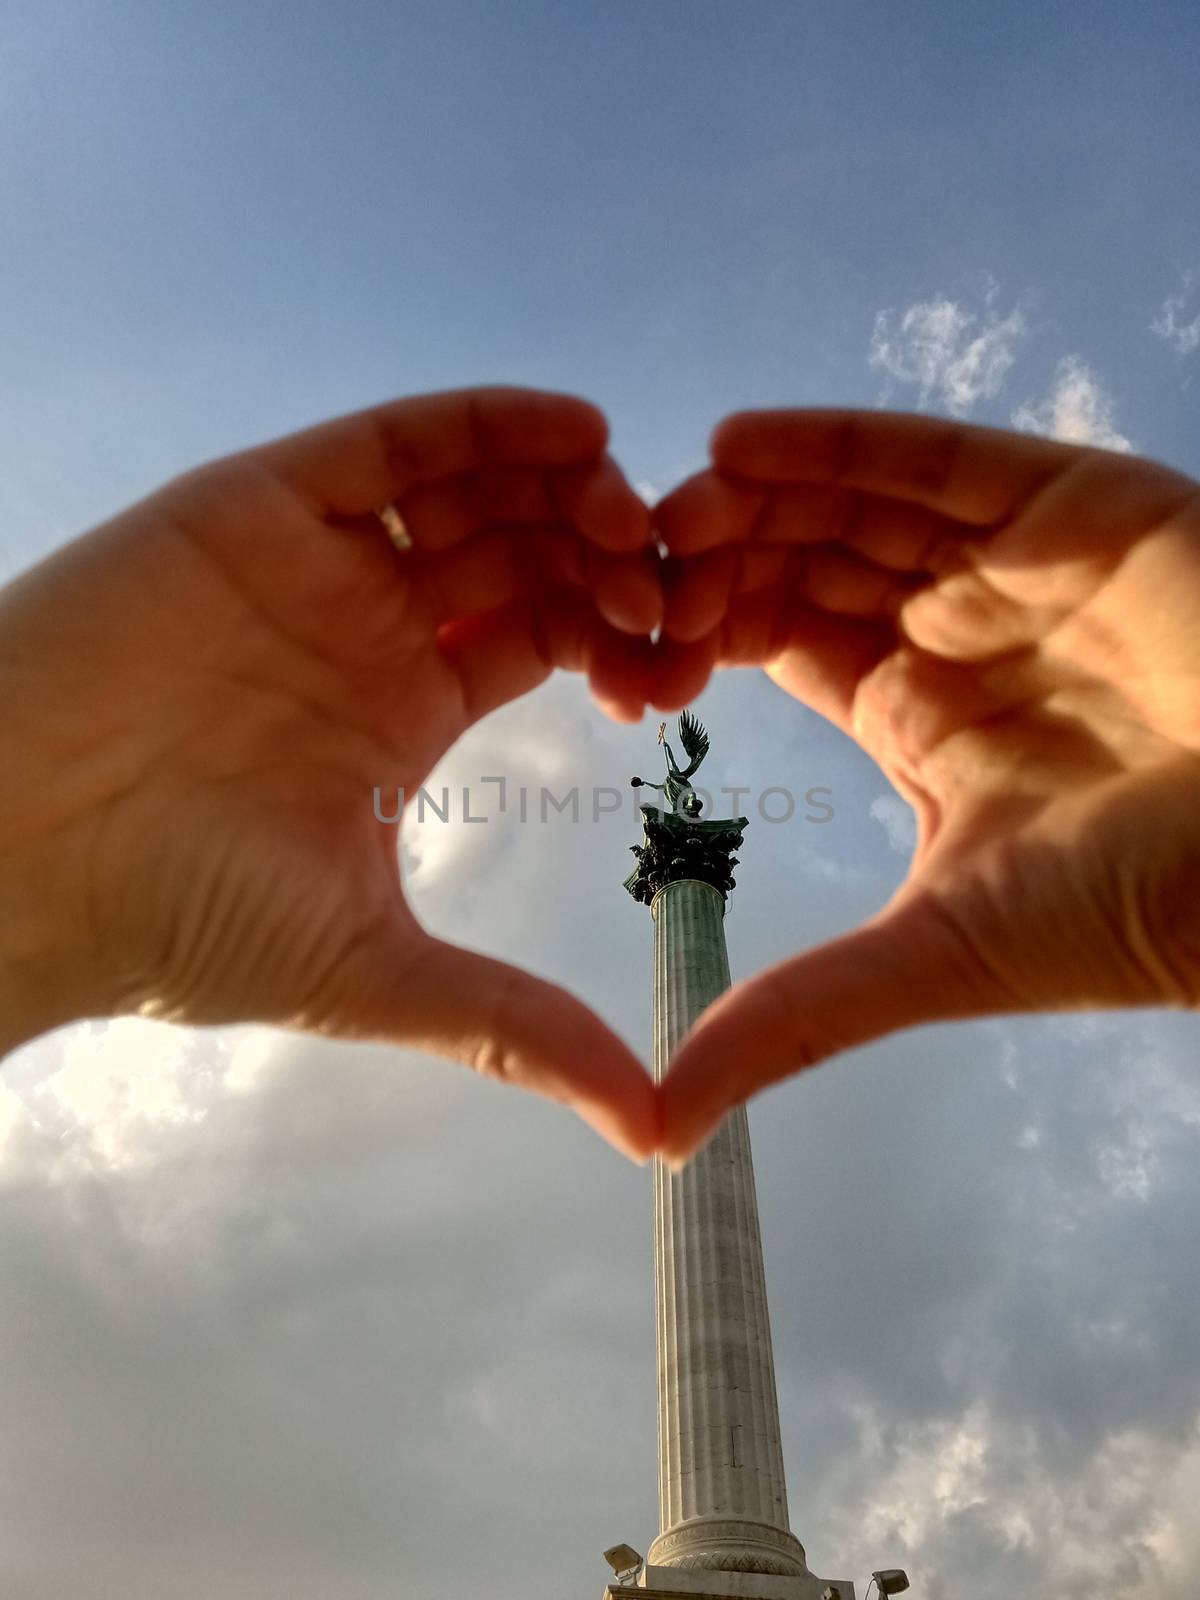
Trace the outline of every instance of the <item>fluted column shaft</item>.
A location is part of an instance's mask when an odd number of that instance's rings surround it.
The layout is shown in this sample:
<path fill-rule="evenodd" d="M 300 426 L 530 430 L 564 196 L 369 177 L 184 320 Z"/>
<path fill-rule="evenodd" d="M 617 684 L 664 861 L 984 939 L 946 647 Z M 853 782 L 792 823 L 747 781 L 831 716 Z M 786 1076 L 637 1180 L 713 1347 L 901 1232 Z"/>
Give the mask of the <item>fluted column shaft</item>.
<path fill-rule="evenodd" d="M 660 1534 L 647 1560 L 662 1565 L 695 1565 L 720 1551 L 722 1568 L 741 1566 L 736 1550 L 770 1547 L 780 1570 L 805 1571 L 802 1546 L 790 1535 L 757 1203 L 746 1113 L 741 1106 L 729 1115 L 707 1146 L 677 1176 L 655 1161 L 655 1269 L 659 1400 Z M 654 1073 L 660 1080 L 676 1042 L 730 982 L 723 923 L 725 897 L 708 883 L 685 879 L 668 884 L 654 897 Z"/>

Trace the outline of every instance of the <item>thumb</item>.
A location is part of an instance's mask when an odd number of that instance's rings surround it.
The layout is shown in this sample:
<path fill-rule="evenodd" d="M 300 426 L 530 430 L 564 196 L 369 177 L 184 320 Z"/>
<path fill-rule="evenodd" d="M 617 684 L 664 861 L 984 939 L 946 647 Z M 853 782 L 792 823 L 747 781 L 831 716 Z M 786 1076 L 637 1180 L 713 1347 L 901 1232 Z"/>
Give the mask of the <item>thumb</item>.
<path fill-rule="evenodd" d="M 700 1148 L 732 1107 L 769 1085 L 819 1063 L 838 1052 L 908 1026 L 1013 1009 L 960 928 L 934 898 L 927 894 L 891 906 L 857 930 L 773 967 L 731 988 L 705 1011 L 678 1048 L 659 1089 L 663 1127 L 660 1155 L 677 1167 Z"/>
<path fill-rule="evenodd" d="M 391 960 L 375 947 L 370 982 L 356 985 L 351 1027 L 357 1036 L 413 1047 L 464 1062 L 480 1074 L 527 1089 L 568 1106 L 615 1148 L 637 1162 L 645 1162 L 657 1147 L 659 1131 L 657 1099 L 649 1075 L 624 1043 L 585 1005 L 563 989 L 508 964 L 463 949 L 419 932 L 404 939 L 399 950 L 389 940 Z"/>

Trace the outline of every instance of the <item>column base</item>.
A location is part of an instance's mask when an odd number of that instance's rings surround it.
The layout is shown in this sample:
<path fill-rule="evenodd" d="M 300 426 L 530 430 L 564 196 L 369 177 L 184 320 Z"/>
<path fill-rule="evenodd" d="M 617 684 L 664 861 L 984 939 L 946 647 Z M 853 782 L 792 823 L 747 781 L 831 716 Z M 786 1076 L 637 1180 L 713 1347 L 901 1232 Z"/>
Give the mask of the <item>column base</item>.
<path fill-rule="evenodd" d="M 752 1519 L 707 1516 L 693 1518 L 676 1524 L 656 1537 L 646 1556 L 647 1565 L 668 1569 L 761 1574 L 791 1577 L 809 1577 L 802 1543 L 788 1530 Z"/>
<path fill-rule="evenodd" d="M 855 1600 L 854 1584 L 849 1580 L 820 1578 L 810 1574 L 802 1578 L 750 1573 L 719 1573 L 643 1567 L 635 1586 L 612 1584 L 605 1588 L 602 1600 L 699 1600 L 700 1596 L 712 1600 L 825 1600 Z"/>

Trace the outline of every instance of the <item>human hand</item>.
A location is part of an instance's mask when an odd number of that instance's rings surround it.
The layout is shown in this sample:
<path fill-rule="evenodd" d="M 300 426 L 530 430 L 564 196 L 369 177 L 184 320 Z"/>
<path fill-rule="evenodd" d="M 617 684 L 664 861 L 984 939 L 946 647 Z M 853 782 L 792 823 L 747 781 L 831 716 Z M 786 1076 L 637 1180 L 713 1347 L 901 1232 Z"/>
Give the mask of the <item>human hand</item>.
<path fill-rule="evenodd" d="M 668 587 L 665 635 L 721 664 L 762 664 L 775 682 L 852 736 L 916 810 L 919 838 L 906 882 L 883 910 L 861 928 L 735 986 L 708 1010 L 678 1052 L 661 1089 L 665 1157 L 681 1159 L 699 1146 L 732 1103 L 835 1052 L 909 1025 L 997 1013 L 1161 1004 L 1195 1007 L 1200 999 L 1200 490 L 1192 480 L 1142 459 L 921 417 L 862 412 L 751 412 L 727 419 L 713 436 L 712 465 L 659 503 L 654 520 L 675 561 Z"/>
<path fill-rule="evenodd" d="M 38 565 L 0 594 L 0 1016 L 0 1052 L 71 1018 L 133 1012 L 197 1025 L 259 1020 L 346 1038 L 390 1041 L 457 1057 L 481 1071 L 567 1102 L 619 1149 L 644 1158 L 657 1137 L 654 1092 L 640 1064 L 608 1028 L 569 994 L 514 967 L 447 945 L 422 929 L 402 896 L 395 829 L 374 816 L 372 789 L 413 794 L 466 727 L 564 667 L 587 671 L 595 697 L 616 717 L 637 718 L 643 710 L 649 638 L 662 607 L 646 509 L 607 456 L 604 419 L 584 401 L 530 391 L 497 388 L 404 399 L 195 470 Z M 373 511 L 394 501 L 416 546 L 398 553 Z"/>

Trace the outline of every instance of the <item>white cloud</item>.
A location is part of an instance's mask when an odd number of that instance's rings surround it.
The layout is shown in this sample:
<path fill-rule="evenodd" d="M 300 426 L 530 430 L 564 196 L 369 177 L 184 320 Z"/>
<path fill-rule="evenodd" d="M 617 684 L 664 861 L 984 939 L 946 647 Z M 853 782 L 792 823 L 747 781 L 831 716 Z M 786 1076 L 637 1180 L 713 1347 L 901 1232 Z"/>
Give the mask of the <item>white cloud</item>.
<path fill-rule="evenodd" d="M 1132 449 L 1131 441 L 1115 427 L 1112 400 L 1087 364 L 1077 355 L 1069 355 L 1059 363 L 1050 394 L 1039 404 L 1024 404 L 1012 413 L 1012 424 L 1020 430 L 1046 435 L 1067 442 L 1096 446 L 1115 451 L 1126 452 Z"/>
<path fill-rule="evenodd" d="M 1200 287 L 1200 268 L 1192 268 L 1181 272 L 1181 291 L 1176 295 L 1166 297 L 1157 318 L 1150 325 L 1151 331 L 1161 338 L 1182 357 L 1189 356 L 1200 347 L 1200 307 L 1193 292 Z M 1198 307 L 1190 320 L 1181 320 L 1193 304 Z"/>
<path fill-rule="evenodd" d="M 896 795 L 889 793 L 877 796 L 870 805 L 869 816 L 884 827 L 891 848 L 902 855 L 909 856 L 916 846 L 916 819 L 912 808 Z"/>
<path fill-rule="evenodd" d="M 1016 346 L 1027 330 L 1026 317 L 1019 303 L 1002 319 L 992 309 L 994 284 L 988 290 L 983 311 L 978 314 L 943 296 L 911 305 L 897 320 L 892 309 L 878 312 L 870 344 L 869 364 L 899 383 L 918 385 L 920 406 L 936 400 L 956 415 L 965 415 L 981 400 L 996 396 L 1014 359 Z"/>
<path fill-rule="evenodd" d="M 48 1596 L 92 1590 L 186 1600 L 200 1592 L 362 1600 L 390 1591 L 448 1597 L 489 1581 L 498 1600 L 515 1600 L 529 1585 L 521 1556 L 535 1535 L 547 1592 L 600 1592 L 604 1545 L 656 1532 L 649 1183 L 558 1108 L 409 1053 L 302 1040 L 261 1029 L 194 1032 L 125 1021 L 61 1031 L 7 1063 L 0 1092 L 5 1280 L 0 1316 L 9 1403 L 0 1455 L 0 1593 Z M 1025 1592 L 1184 1600 L 1193 1566 L 1200 1310 L 1187 1289 L 1200 1196 L 1200 1089 L 1193 1074 L 1194 1018 L 983 1023 L 900 1035 L 782 1088 L 751 1110 L 794 1527 L 822 1573 L 903 1565 L 927 1600 L 961 1594 L 964 1571 L 978 1600 Z M 637 829 L 632 790 L 624 811 L 599 825 L 433 822 L 413 899 L 430 927 L 570 983 L 641 1050 L 650 1030 L 651 918 L 620 889 Z M 730 957 L 739 976 L 854 925 L 884 902 L 904 862 L 881 851 L 876 826 L 903 840 L 907 809 L 849 742 L 805 712 L 786 721 L 780 692 L 758 675 L 724 674 L 696 707 L 714 734 L 710 783 L 827 785 L 837 813 L 827 824 L 752 822 L 729 919 Z M 473 731 L 437 779 L 454 787 L 505 770 L 514 784 L 614 784 L 655 759 L 654 722 L 618 729 L 587 711 L 581 687 L 560 679 Z M 61 1539 L 62 1505 L 72 1506 L 72 1540 Z"/>
<path fill-rule="evenodd" d="M 1061 1478 L 1035 1427 L 976 1403 L 948 1417 L 890 1427 L 869 1413 L 858 1417 L 864 1445 L 859 1470 L 872 1481 L 869 1496 L 851 1499 L 864 1545 L 907 1567 L 916 1588 L 939 1599 L 960 1592 L 961 1573 L 971 1571 L 973 1594 L 1018 1593 L 1024 1588 L 1074 1595 L 1166 1597 L 1188 1593 L 1184 1555 L 1193 1544 L 1178 1487 L 1194 1486 L 1196 1455 L 1192 1449 L 1135 1427 L 1118 1428 L 1100 1438 L 1079 1464 L 1074 1481 Z M 1179 1503 L 1172 1517 L 1163 1503 L 1174 1490 Z"/>
<path fill-rule="evenodd" d="M 185 1140 L 224 1094 L 257 1090 L 278 1053 L 283 1036 L 270 1029 L 226 1029 L 210 1034 L 131 1017 L 73 1027 L 30 1047 L 29 1058 L 50 1065 L 25 1086 L 0 1089 L 0 1184 L 26 1181 L 35 1169 L 53 1185 L 77 1180 L 81 1175 L 135 1171 L 162 1160 L 176 1137 Z"/>
<path fill-rule="evenodd" d="M 202 1121 L 205 1115 L 205 1090 L 212 1085 L 208 1071 L 190 1071 L 194 1037 L 186 1030 L 126 1017 L 94 1030 L 72 1032 L 64 1038 L 65 1064 L 42 1085 L 39 1098 L 64 1126 L 63 1137 L 84 1147 L 90 1159 L 103 1168 L 121 1169 L 153 1158 L 161 1136 L 169 1130 Z"/>
<path fill-rule="evenodd" d="M 547 817 L 569 795 L 580 774 L 572 766 L 584 733 L 577 703 L 554 693 L 542 696 L 535 711 L 523 703 L 497 714 L 468 741 L 461 741 L 439 762 L 424 785 L 425 797 L 410 797 L 402 829 L 404 878 L 411 893 L 432 889 L 455 895 L 497 863 L 514 822 L 535 826 L 543 814 L 543 789 L 552 797 L 544 802 Z M 398 796 L 393 789 L 379 795 L 380 815 L 394 817 Z M 589 814 L 590 791 L 583 784 L 580 797 L 581 816 Z"/>

